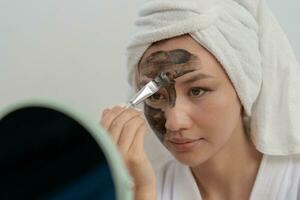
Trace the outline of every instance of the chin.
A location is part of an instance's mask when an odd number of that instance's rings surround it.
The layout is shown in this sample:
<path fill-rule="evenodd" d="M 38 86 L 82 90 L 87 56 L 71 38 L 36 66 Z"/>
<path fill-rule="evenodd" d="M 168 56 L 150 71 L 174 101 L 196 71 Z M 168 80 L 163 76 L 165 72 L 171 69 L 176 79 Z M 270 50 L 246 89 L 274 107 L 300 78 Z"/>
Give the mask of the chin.
<path fill-rule="evenodd" d="M 190 167 L 194 167 L 200 165 L 204 163 L 208 160 L 209 160 L 209 154 L 205 154 L 196 152 L 183 152 L 185 153 L 179 152 L 175 152 L 171 151 L 172 155 L 174 156 L 176 160 L 180 162 L 181 164 L 186 165 Z"/>
<path fill-rule="evenodd" d="M 210 158 L 211 152 L 209 152 L 213 149 L 208 148 L 206 141 L 202 140 L 199 144 L 192 147 L 185 147 L 187 148 L 181 147 L 179 148 L 169 143 L 164 143 L 165 146 L 168 150 L 179 162 L 183 164 L 191 167 L 203 164 L 204 163 Z"/>

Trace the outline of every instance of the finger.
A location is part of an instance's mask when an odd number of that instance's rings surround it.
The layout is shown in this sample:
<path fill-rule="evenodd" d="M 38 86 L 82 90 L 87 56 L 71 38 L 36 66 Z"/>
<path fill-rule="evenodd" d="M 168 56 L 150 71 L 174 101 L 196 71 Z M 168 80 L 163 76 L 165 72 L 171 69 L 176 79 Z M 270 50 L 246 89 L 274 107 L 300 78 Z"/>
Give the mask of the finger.
<path fill-rule="evenodd" d="M 136 115 L 138 116 L 134 117 L 125 123 L 124 128 L 123 128 L 119 137 L 118 144 L 119 147 L 121 152 L 125 154 L 126 154 L 129 148 L 133 142 L 133 140 L 136 134 L 138 129 L 145 123 L 144 119 L 139 115 Z"/>
<path fill-rule="evenodd" d="M 107 114 L 112 110 L 108 108 L 106 109 L 104 109 L 101 115 L 100 120 L 100 124 L 103 125 L 105 118 L 106 120 Z"/>
<path fill-rule="evenodd" d="M 126 122 L 139 115 L 140 113 L 132 109 L 124 109 L 119 115 L 114 118 L 109 127 L 108 130 L 112 136 L 115 142 L 117 143 L 122 130 L 123 130 L 124 126 L 126 123 Z"/>
<path fill-rule="evenodd" d="M 128 151 L 135 153 L 135 152 L 139 152 L 144 151 L 144 141 L 145 135 L 148 131 L 148 127 L 146 123 L 143 123 L 137 130 L 135 136 L 131 145 L 132 146 L 130 146 Z"/>
<path fill-rule="evenodd" d="M 130 165 L 133 166 L 139 163 L 144 162 L 145 155 L 144 142 L 144 137 L 147 131 L 147 126 L 143 124 L 138 129 L 136 133 L 132 143 L 129 148 L 127 152 L 127 155 L 126 164 L 130 166 Z"/>
<path fill-rule="evenodd" d="M 103 112 L 101 120 L 101 123 L 104 128 L 107 129 L 109 128 L 112 122 L 125 108 L 124 108 L 117 106 L 111 109 L 107 109 Z"/>

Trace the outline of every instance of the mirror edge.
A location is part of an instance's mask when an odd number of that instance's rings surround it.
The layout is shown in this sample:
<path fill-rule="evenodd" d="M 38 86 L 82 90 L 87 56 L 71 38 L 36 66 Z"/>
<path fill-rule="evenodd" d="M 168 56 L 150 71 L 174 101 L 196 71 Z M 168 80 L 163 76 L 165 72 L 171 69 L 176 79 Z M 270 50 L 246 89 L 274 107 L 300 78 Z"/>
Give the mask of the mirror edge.
<path fill-rule="evenodd" d="M 91 135 L 102 150 L 105 155 L 111 171 L 113 180 L 115 186 L 117 199 L 120 200 L 133 200 L 133 182 L 127 170 L 115 145 L 106 132 L 97 121 L 92 119 L 88 114 L 83 112 L 74 106 L 66 104 L 56 100 L 48 98 L 33 98 L 31 99 L 27 99 L 19 100 L 1 108 L 0 109 L 0 120 L 10 113 L 19 109 L 34 106 L 38 106 L 47 108 L 55 110 L 60 112 L 70 117 L 76 121 L 86 129 Z"/>

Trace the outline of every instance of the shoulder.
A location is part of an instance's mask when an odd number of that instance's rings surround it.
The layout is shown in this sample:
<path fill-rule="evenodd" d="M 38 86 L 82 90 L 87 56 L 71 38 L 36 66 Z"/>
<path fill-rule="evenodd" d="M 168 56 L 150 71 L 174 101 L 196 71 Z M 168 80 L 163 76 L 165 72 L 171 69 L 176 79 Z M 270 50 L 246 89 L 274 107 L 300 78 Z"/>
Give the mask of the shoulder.
<path fill-rule="evenodd" d="M 181 164 L 176 160 L 175 159 L 171 159 L 163 164 L 155 170 L 156 174 L 157 185 L 158 199 L 169 199 L 170 195 L 172 195 L 172 190 L 174 193 L 174 188 L 178 188 L 179 186 L 182 190 L 183 189 L 181 184 L 184 182 L 187 182 L 188 177 L 187 170 L 188 172 L 188 167 Z"/>
<path fill-rule="evenodd" d="M 251 199 L 289 199 L 293 200 L 300 199 L 300 155 L 277 156 L 269 155 L 264 155 L 261 164 L 256 180 L 253 190 Z"/>
<path fill-rule="evenodd" d="M 176 164 L 174 160 L 172 159 L 168 161 L 166 161 L 162 164 L 154 169 L 155 171 L 156 178 L 157 184 L 157 199 L 159 200 L 166 199 L 164 196 L 172 190 L 174 180 L 175 169 L 174 169 Z"/>
<path fill-rule="evenodd" d="M 200 195 L 195 181 L 193 177 L 190 169 L 188 166 L 184 165 L 175 159 L 172 159 L 160 166 L 156 171 L 157 184 L 157 188 L 158 200 L 182 199 L 200 199 Z"/>
<path fill-rule="evenodd" d="M 159 166 L 155 168 L 155 172 L 157 179 L 158 182 L 162 184 L 164 182 L 172 176 L 173 176 L 176 170 L 175 169 L 177 164 L 176 160 L 172 159 L 165 162 Z"/>
<path fill-rule="evenodd" d="M 300 154 L 294 154 L 296 155 L 280 156 L 265 156 L 265 167 L 264 165 L 265 170 L 263 170 L 266 174 L 272 177 L 276 177 L 282 181 L 284 182 L 285 181 L 289 183 L 298 184 L 296 185 L 300 184 Z"/>
<path fill-rule="evenodd" d="M 291 167 L 294 172 L 295 176 L 296 174 L 300 183 L 300 154 L 296 154 L 298 155 L 291 155 L 290 158 L 291 161 L 290 162 Z"/>
<path fill-rule="evenodd" d="M 300 167 L 300 154 L 294 154 L 296 155 L 292 155 L 290 156 L 293 163 L 298 167 Z"/>
<path fill-rule="evenodd" d="M 265 155 L 264 158 L 267 165 L 277 166 L 286 167 L 287 167 L 292 170 L 295 169 L 300 169 L 300 154 L 293 154 L 295 155 L 279 156 L 275 156 Z"/>
<path fill-rule="evenodd" d="M 177 174 L 178 176 L 178 173 L 182 173 L 186 171 L 188 167 L 182 164 L 178 161 L 175 159 L 171 159 L 167 161 L 166 161 L 162 164 L 159 166 L 155 168 L 155 174 L 161 178 L 168 178 L 168 176 Z"/>

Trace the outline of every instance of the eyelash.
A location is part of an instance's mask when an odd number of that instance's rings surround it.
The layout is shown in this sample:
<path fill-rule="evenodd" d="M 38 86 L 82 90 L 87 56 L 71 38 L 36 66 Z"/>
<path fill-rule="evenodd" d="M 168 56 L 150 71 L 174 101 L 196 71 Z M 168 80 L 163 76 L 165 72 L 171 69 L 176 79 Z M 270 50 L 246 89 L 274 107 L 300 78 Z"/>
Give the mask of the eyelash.
<path fill-rule="evenodd" d="M 210 90 L 212 89 L 201 87 L 193 87 L 189 89 L 187 94 L 193 98 L 197 98 L 201 97 L 207 93 L 213 90 Z M 166 100 L 166 98 L 165 94 L 161 93 L 157 93 L 147 99 L 152 102 Z M 192 94 L 193 90 L 196 90 L 194 89 L 199 90 L 200 90 L 201 95 L 194 95 Z M 159 99 L 155 99 L 155 97 L 159 97 Z M 201 92 L 202 90 L 202 94 Z M 161 96 L 158 96 L 159 95 Z"/>
<path fill-rule="evenodd" d="M 153 95 L 149 97 L 148 98 L 148 99 L 153 101 L 157 101 L 158 100 L 154 98 L 158 97 L 159 94 L 160 96 L 159 95 L 159 100 L 163 100 L 160 98 L 166 99 L 164 94 L 163 94 L 159 92 L 158 92 Z"/>
<path fill-rule="evenodd" d="M 206 94 L 206 93 L 212 91 L 208 88 L 200 87 L 192 87 L 192 88 L 188 90 L 188 95 L 195 98 L 201 97 Z M 193 89 L 194 91 L 195 89 L 199 91 L 200 89 L 200 93 L 202 94 L 198 95 L 193 95 L 192 93 Z M 202 90 L 204 92 L 201 93 Z"/>

